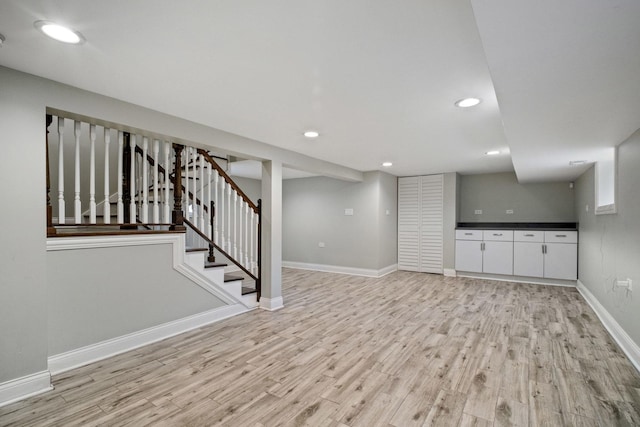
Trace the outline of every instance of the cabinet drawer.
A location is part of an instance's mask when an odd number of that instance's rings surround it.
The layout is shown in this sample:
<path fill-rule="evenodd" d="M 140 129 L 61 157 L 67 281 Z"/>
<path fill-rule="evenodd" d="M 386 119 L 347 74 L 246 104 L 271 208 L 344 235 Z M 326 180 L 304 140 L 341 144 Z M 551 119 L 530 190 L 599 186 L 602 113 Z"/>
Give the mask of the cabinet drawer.
<path fill-rule="evenodd" d="M 514 234 L 513 230 L 483 230 L 483 240 L 488 241 L 513 241 Z"/>
<path fill-rule="evenodd" d="M 517 230 L 514 233 L 514 241 L 523 242 L 544 242 L 544 231 Z"/>
<path fill-rule="evenodd" d="M 577 243 L 577 231 L 544 231 L 545 235 L 544 238 L 546 243 Z"/>
<path fill-rule="evenodd" d="M 459 240 L 483 240 L 483 234 L 482 230 L 456 230 L 456 239 Z"/>

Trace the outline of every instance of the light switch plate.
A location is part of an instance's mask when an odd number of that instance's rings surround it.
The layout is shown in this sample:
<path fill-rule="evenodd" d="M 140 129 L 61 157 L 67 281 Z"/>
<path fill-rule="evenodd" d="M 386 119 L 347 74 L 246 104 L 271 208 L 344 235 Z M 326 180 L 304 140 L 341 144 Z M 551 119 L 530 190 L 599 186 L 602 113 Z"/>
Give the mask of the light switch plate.
<path fill-rule="evenodd" d="M 344 213 L 345 216 L 350 216 L 354 215 L 354 209 L 352 208 L 345 208 Z"/>
<path fill-rule="evenodd" d="M 475 212 L 476 215 L 480 215 L 482 214 L 482 210 L 478 209 L 476 209 Z"/>

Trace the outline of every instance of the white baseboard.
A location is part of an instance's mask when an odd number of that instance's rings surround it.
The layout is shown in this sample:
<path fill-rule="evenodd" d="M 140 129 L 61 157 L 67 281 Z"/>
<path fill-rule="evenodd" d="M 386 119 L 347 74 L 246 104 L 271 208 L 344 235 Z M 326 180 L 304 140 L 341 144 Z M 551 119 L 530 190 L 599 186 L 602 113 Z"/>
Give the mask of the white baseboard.
<path fill-rule="evenodd" d="M 453 269 L 444 268 L 443 271 L 443 275 L 447 277 L 455 277 L 457 276 L 456 271 L 457 270 Z"/>
<path fill-rule="evenodd" d="M 189 331 L 248 311 L 250 310 L 242 304 L 236 304 L 218 308 L 129 334 L 98 343 L 49 357 L 48 361 L 49 371 L 54 375 L 100 360 Z"/>
<path fill-rule="evenodd" d="M 0 384 L 0 407 L 49 391 L 53 389 L 51 382 L 51 375 L 49 371 L 44 371 L 33 374 L 5 382 Z"/>
<path fill-rule="evenodd" d="M 614 318 L 596 298 L 582 282 L 578 279 L 577 289 L 596 314 L 609 333 L 622 349 L 625 354 L 629 359 L 636 369 L 640 372 L 640 347 L 631 338 Z"/>
<path fill-rule="evenodd" d="M 261 296 L 259 303 L 261 309 L 271 311 L 275 311 L 284 308 L 283 297 L 279 297 L 271 299 Z"/>
<path fill-rule="evenodd" d="M 384 276 L 397 270 L 397 264 L 390 265 L 379 270 L 350 267 L 319 264 L 295 262 L 291 261 L 283 261 L 282 266 L 286 268 L 309 270 L 333 273 L 353 275 L 378 278 Z"/>
<path fill-rule="evenodd" d="M 456 271 L 456 276 L 461 277 L 508 282 L 531 284 L 564 287 L 576 287 L 576 281 L 571 280 L 553 279 L 538 278 L 521 276 L 497 275 L 486 273 L 466 272 Z"/>

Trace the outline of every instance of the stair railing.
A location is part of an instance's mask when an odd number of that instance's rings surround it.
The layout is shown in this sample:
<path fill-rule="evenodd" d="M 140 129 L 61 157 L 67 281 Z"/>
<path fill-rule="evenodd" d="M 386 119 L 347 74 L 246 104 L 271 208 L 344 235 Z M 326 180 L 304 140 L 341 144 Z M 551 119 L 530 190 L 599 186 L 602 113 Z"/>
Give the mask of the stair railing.
<path fill-rule="evenodd" d="M 258 298 L 260 294 L 260 260 L 261 216 L 260 201 L 255 205 L 207 151 L 128 131 L 112 129 L 91 119 L 66 118 L 62 115 L 46 114 L 47 186 L 47 236 L 59 234 L 55 228 L 68 225 L 87 226 L 112 225 L 124 229 L 137 229 L 141 226 L 147 229 L 159 230 L 186 231 L 186 225 L 209 244 L 209 260 L 214 259 L 214 249 L 221 253 L 257 282 Z M 67 217 L 67 194 L 65 186 L 65 140 L 73 142 L 73 218 Z M 51 138 L 49 128 L 55 122 L 53 143 L 57 142 L 57 161 L 52 169 L 49 160 Z M 56 207 L 52 204 L 50 170 L 57 174 L 57 190 Z M 98 176 L 104 183 L 104 198 L 96 194 L 96 183 Z M 100 155 L 104 165 L 101 173 L 97 171 Z M 112 207 L 116 207 L 115 224 L 111 219 Z M 117 139 L 117 146 L 111 144 L 112 139 Z M 102 223 L 97 220 L 102 212 Z M 111 163 L 114 156 L 118 164 Z"/>

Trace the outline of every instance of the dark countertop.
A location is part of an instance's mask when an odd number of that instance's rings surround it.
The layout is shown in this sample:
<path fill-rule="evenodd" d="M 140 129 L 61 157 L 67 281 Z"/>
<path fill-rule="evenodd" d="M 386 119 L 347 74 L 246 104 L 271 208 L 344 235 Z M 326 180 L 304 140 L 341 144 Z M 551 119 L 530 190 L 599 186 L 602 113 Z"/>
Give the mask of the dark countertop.
<path fill-rule="evenodd" d="M 456 229 L 507 229 L 511 230 L 526 229 L 530 230 L 533 229 L 537 229 L 551 231 L 578 231 L 578 224 L 574 222 L 570 223 L 549 222 L 545 223 L 535 222 L 479 222 L 475 223 L 471 222 L 458 222 Z"/>

